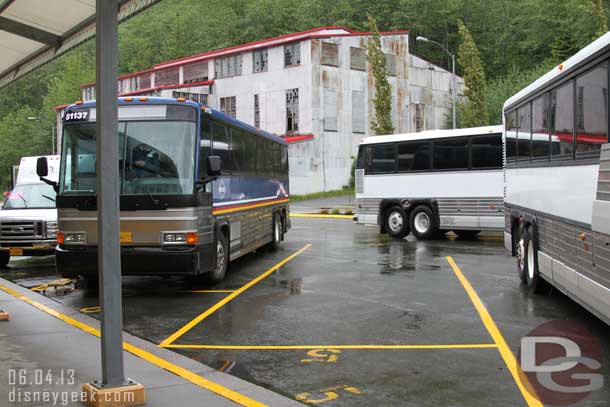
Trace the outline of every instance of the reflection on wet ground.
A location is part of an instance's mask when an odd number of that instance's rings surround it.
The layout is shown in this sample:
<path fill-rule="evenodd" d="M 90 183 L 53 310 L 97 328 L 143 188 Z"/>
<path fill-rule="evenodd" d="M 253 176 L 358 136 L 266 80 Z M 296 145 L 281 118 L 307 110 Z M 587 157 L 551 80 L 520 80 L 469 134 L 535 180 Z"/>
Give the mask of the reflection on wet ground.
<path fill-rule="evenodd" d="M 561 294 L 530 296 L 522 288 L 515 273 L 514 259 L 506 254 L 499 236 L 488 235 L 476 240 L 464 240 L 450 237 L 434 241 L 419 241 L 412 238 L 397 240 L 378 234 L 377 228 L 356 225 L 344 220 L 295 219 L 286 241 L 279 252 L 262 251 L 248 255 L 234 263 L 225 282 L 212 287 L 187 278 L 131 277 L 123 279 L 125 329 L 158 344 L 202 313 L 231 294 L 234 298 L 187 331 L 174 342 L 175 350 L 218 369 L 311 404 L 332 406 L 523 405 L 523 399 L 496 348 L 462 349 L 397 349 L 405 345 L 494 344 L 466 293 L 449 266 L 445 257 L 452 256 L 468 278 L 499 327 L 512 350 L 516 352 L 523 336 L 540 324 L 553 319 L 575 319 L 584 324 L 605 346 L 604 375 L 609 383 L 610 333 L 608 327 Z M 13 262 L 8 270 L 0 270 L 0 275 L 30 287 L 55 279 L 52 257 Z M 56 293 L 51 290 L 47 295 L 78 309 L 86 308 L 96 318 L 98 302 L 95 294 L 81 289 L 73 292 Z M 313 246 L 247 290 L 234 294 L 239 289 L 308 243 Z M 610 395 L 607 385 L 582 402 L 606 406 Z"/>

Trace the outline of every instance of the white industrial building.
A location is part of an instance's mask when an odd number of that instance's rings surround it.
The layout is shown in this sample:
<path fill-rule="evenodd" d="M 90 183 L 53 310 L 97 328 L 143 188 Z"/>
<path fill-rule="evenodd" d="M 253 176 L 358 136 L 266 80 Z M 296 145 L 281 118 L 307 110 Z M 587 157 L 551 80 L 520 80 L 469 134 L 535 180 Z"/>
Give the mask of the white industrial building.
<path fill-rule="evenodd" d="M 248 123 L 284 137 L 289 142 L 290 186 L 293 195 L 340 189 L 348 183 L 353 156 L 361 139 L 371 135 L 370 124 L 374 114 L 374 82 L 367 62 L 365 49 L 369 34 L 355 31 L 342 27 L 322 27 L 209 52 L 158 64 L 148 70 L 119 76 L 119 95 L 183 97 L 203 103 Z M 392 118 L 396 134 L 442 128 L 451 112 L 451 73 L 429 63 L 409 53 L 409 31 L 382 32 L 382 47 L 386 55 L 389 82 L 392 88 Z M 83 100 L 95 99 L 94 83 L 82 85 Z M 458 94 L 463 93 L 463 79 L 457 78 Z"/>

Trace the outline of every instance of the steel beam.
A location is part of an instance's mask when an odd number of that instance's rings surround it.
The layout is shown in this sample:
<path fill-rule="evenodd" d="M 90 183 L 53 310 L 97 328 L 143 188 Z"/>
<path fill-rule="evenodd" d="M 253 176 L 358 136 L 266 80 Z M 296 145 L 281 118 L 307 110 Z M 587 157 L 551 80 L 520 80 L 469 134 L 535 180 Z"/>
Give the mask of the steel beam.
<path fill-rule="evenodd" d="M 0 30 L 2 30 L 37 42 L 55 47 L 59 47 L 62 41 L 62 37 L 51 33 L 23 23 L 0 16 Z"/>
<path fill-rule="evenodd" d="M 124 372 L 122 337 L 122 310 L 120 244 L 119 238 L 120 230 L 118 144 L 118 106 L 116 89 L 118 62 L 118 0 L 96 0 L 96 61 L 97 83 L 96 88 L 97 102 L 96 107 L 97 111 L 96 130 L 97 156 L 96 169 L 97 173 L 98 259 L 101 317 L 102 382 L 100 387 L 119 387 L 127 384 Z"/>

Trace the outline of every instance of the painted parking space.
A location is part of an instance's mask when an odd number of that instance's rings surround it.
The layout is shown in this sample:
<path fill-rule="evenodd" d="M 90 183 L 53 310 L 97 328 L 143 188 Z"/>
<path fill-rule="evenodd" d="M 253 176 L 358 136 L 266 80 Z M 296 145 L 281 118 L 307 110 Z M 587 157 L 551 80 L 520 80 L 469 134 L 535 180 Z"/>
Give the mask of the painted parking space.
<path fill-rule="evenodd" d="M 379 235 L 375 228 L 357 226 L 344 219 L 293 219 L 293 227 L 279 252 L 260 251 L 236 261 L 226 281 L 215 287 L 183 279 L 143 278 L 124 278 L 125 328 L 130 332 L 198 360 L 218 369 L 312 405 L 344 406 L 397 405 L 537 405 L 535 397 L 524 392 L 514 374 L 515 363 L 506 357 L 507 352 L 516 357 L 521 337 L 537 325 L 551 318 L 580 317 L 584 312 L 562 296 L 528 297 L 520 287 L 514 271 L 514 259 L 507 256 L 500 242 L 492 236 L 474 241 L 455 240 L 419 241 L 409 239 L 397 241 Z M 56 299 L 79 309 L 99 306 L 96 297 L 82 290 L 57 295 Z M 492 335 L 486 318 L 491 319 L 506 345 L 499 345 L 497 335 Z M 484 318 L 472 299 L 475 293 L 489 315 Z M 608 390 L 603 390 L 591 396 L 590 400 L 608 400 Z M 606 343 L 610 343 L 610 334 L 597 327 L 596 334 Z M 470 294 L 459 275 L 472 287 Z M 587 323 L 596 328 L 595 319 L 590 317 Z"/>

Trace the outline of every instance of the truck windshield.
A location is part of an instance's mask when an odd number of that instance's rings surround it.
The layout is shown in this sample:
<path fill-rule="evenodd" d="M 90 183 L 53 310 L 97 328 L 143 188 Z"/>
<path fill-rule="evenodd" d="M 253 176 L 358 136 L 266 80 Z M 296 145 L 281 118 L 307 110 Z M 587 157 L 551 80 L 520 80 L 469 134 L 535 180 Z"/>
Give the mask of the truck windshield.
<path fill-rule="evenodd" d="M 194 189 L 196 126 L 195 122 L 185 121 L 121 121 L 119 125 L 118 141 L 119 145 L 119 157 L 120 185 L 121 194 L 130 195 L 173 195 L 192 194 Z M 96 149 L 95 122 L 66 125 L 64 129 L 64 142 L 60 179 L 60 194 L 89 195 L 96 192 Z"/>
<path fill-rule="evenodd" d="M 2 208 L 3 209 L 14 209 L 55 208 L 55 200 L 56 194 L 52 186 L 41 183 L 37 183 L 35 184 L 18 184 L 10 193 Z"/>

